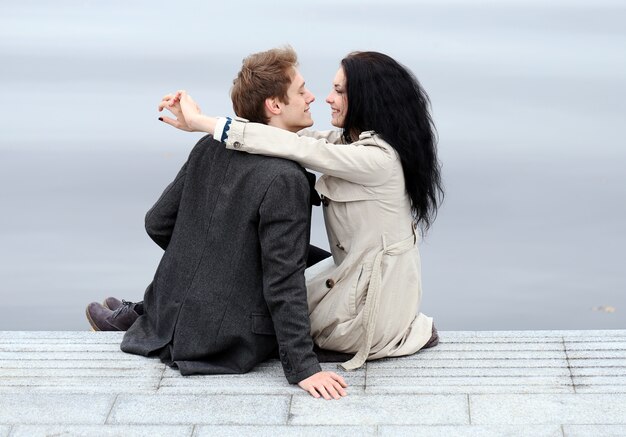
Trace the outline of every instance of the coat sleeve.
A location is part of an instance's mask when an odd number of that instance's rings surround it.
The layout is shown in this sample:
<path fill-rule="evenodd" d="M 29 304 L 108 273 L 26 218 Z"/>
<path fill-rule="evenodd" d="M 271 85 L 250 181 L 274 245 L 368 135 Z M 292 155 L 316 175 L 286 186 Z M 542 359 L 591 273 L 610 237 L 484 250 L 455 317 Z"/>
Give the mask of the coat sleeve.
<path fill-rule="evenodd" d="M 275 177 L 265 194 L 259 210 L 259 233 L 262 255 L 263 281 L 264 296 L 272 318 L 279 348 L 279 354 L 286 378 L 291 383 L 296 383 L 322 370 L 313 351 L 304 274 L 306 263 L 309 238 L 309 187 L 306 177 L 298 168 L 292 172 L 282 173 Z"/>
<path fill-rule="evenodd" d="M 169 184 L 155 204 L 147 213 L 145 217 L 145 229 L 152 240 L 164 250 L 168 247 L 175 225 L 187 171 L 188 162 L 186 162 L 181 169 L 173 182 Z"/>
<path fill-rule="evenodd" d="M 303 136 L 281 129 L 257 123 L 253 123 L 236 120 L 232 120 L 225 143 L 227 148 L 250 153 L 284 158 L 298 162 L 306 168 L 355 183 L 372 186 L 380 185 L 386 182 L 392 175 L 396 154 L 390 146 L 372 136 L 368 140 L 349 144 L 333 144 L 322 138 Z"/>
<path fill-rule="evenodd" d="M 344 144 L 342 136 L 342 131 L 338 130 L 317 131 L 308 129 L 304 129 L 297 132 L 298 135 L 318 139 L 324 139 L 328 142 L 334 144 Z"/>

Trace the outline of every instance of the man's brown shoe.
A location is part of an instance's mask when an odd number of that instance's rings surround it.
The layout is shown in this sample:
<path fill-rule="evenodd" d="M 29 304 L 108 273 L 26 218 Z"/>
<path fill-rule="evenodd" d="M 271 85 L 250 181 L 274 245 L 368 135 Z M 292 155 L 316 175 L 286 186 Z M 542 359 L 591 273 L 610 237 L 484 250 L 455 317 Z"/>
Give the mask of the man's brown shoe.
<path fill-rule="evenodd" d="M 108 309 L 112 311 L 116 310 L 123 305 L 123 304 L 122 300 L 120 300 L 114 297 L 107 297 L 103 302 L 103 306 Z"/>
<path fill-rule="evenodd" d="M 114 297 L 108 297 L 102 302 L 104 307 L 113 311 L 121 311 L 125 312 L 131 310 L 135 312 L 139 315 L 143 315 L 143 301 L 139 302 L 132 302 L 124 300 L 125 299 L 120 300 Z M 128 307 L 126 310 L 121 310 L 119 309 L 125 306 Z"/>
<path fill-rule="evenodd" d="M 122 331 L 127 331 L 135 321 L 143 312 L 143 303 L 136 303 L 122 300 L 122 305 L 117 308 L 106 320 L 106 322 Z"/>
<path fill-rule="evenodd" d="M 100 303 L 94 302 L 88 305 L 86 311 L 87 318 L 94 331 L 127 331 L 130 327 L 140 315 L 135 309 L 139 304 L 123 301 L 122 303 L 114 312 Z"/>
<path fill-rule="evenodd" d="M 92 302 L 87 306 L 86 311 L 86 316 L 91 326 L 94 331 L 121 331 L 118 328 L 110 324 L 107 320 L 114 312 L 97 302 Z"/>

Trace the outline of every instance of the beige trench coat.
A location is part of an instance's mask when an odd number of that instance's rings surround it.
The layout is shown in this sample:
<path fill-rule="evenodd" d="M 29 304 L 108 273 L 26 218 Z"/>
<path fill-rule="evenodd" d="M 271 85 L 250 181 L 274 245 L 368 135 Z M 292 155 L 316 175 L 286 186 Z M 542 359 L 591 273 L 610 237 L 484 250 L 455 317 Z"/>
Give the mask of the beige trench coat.
<path fill-rule="evenodd" d="M 421 287 L 421 270 L 416 234 L 410 211 L 410 200 L 405 189 L 403 170 L 398 156 L 393 148 L 373 132 L 363 132 L 356 143 L 341 145 L 339 131 L 320 132 L 302 131 L 300 135 L 255 123 L 233 119 L 226 142 L 227 148 L 293 160 L 310 169 L 323 173 L 315 188 L 323 198 L 325 223 L 333 257 L 307 269 L 307 290 L 313 340 L 322 348 L 356 354 L 344 367 L 351 369 L 360 367 L 365 360 L 412 354 L 422 348 L 432 336 L 432 319 L 420 313 Z"/>

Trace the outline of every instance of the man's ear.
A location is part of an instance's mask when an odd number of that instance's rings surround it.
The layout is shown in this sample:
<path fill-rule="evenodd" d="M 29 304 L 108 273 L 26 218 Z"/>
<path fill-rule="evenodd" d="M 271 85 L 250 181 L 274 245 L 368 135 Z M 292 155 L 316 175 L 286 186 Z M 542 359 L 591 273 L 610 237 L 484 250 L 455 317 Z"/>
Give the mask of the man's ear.
<path fill-rule="evenodd" d="M 272 97 L 265 99 L 265 108 L 269 115 L 270 116 L 280 115 L 282 111 L 282 106 L 279 100 L 275 97 Z"/>

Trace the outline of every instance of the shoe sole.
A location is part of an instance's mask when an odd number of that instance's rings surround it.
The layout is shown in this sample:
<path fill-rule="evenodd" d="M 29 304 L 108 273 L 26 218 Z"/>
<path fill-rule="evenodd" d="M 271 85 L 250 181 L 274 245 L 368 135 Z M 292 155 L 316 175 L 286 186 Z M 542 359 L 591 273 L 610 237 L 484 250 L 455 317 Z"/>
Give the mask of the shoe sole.
<path fill-rule="evenodd" d="M 439 343 L 439 337 L 438 332 L 434 326 L 433 326 L 432 330 L 432 334 L 430 339 L 428 341 L 422 348 L 422 349 L 426 349 L 434 347 L 438 345 Z"/>
<path fill-rule="evenodd" d="M 431 338 L 422 348 L 422 349 L 426 349 L 434 347 L 438 345 L 439 343 L 439 338 L 438 336 L 434 338 Z"/>
<path fill-rule="evenodd" d="M 96 332 L 100 332 L 101 330 L 101 328 L 100 330 L 92 319 L 89 313 L 88 308 L 86 308 L 85 313 L 88 320 L 92 328 L 92 331 Z"/>

